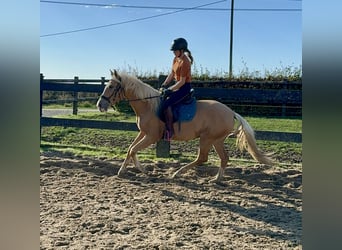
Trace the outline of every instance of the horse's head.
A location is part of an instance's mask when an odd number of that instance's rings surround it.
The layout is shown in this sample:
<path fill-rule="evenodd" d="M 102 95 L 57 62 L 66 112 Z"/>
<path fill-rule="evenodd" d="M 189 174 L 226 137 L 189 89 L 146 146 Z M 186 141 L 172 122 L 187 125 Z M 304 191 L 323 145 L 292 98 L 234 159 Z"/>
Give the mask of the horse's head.
<path fill-rule="evenodd" d="M 113 70 L 110 70 L 112 78 L 106 85 L 103 92 L 100 97 L 96 105 L 101 112 L 107 111 L 109 106 L 112 106 L 119 102 L 122 99 L 123 89 L 121 81 L 122 81 L 121 77 L 116 70 L 112 71 Z"/>

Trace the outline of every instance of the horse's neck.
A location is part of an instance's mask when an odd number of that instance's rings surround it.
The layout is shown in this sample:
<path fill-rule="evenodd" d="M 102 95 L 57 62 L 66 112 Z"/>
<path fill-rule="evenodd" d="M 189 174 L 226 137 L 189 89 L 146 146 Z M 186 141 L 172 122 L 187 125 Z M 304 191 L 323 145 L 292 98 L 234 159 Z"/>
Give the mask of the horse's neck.
<path fill-rule="evenodd" d="M 147 104 L 146 102 L 138 101 L 132 101 L 131 100 L 130 105 L 135 113 L 137 117 L 138 116 L 141 117 L 150 113 L 152 112 L 148 109 Z"/>
<path fill-rule="evenodd" d="M 132 100 L 133 101 L 129 101 L 129 103 L 136 115 L 140 117 L 151 113 L 151 111 L 149 107 L 148 108 L 148 104 L 146 101 L 140 100 L 139 99 L 134 93 L 126 93 L 126 97 L 128 100 Z"/>

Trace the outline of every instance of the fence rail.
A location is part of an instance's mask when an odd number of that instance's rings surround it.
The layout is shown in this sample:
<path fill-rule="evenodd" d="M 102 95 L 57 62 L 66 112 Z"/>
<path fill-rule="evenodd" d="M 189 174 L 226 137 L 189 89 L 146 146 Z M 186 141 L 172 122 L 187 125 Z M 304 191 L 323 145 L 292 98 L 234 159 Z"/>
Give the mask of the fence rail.
<path fill-rule="evenodd" d="M 302 96 L 301 95 L 301 86 L 297 85 L 293 85 L 295 89 L 291 89 L 290 84 L 278 84 L 277 88 L 273 89 L 269 88 L 260 88 L 260 84 L 251 87 L 251 83 L 242 83 L 216 82 L 213 88 L 207 87 L 211 82 L 194 82 L 195 95 L 197 99 L 215 99 L 227 104 L 231 103 L 237 106 L 248 106 L 255 105 L 257 106 L 280 107 L 281 111 L 281 115 L 286 116 L 286 112 L 293 107 L 301 109 Z M 43 91 L 64 91 L 73 93 L 73 98 L 68 100 L 73 102 L 73 114 L 77 114 L 78 101 L 94 98 L 85 98 L 83 99 L 78 97 L 78 92 L 93 93 L 101 93 L 107 80 L 103 77 L 98 80 L 91 79 L 89 80 L 79 79 L 76 77 L 73 79 L 47 79 L 46 81 L 41 73 L 40 90 L 40 120 L 41 126 L 58 126 L 88 128 L 109 129 L 118 130 L 137 131 L 138 129 L 135 123 L 91 120 L 83 120 L 42 117 L 42 109 L 43 103 L 50 103 L 54 100 L 43 100 Z M 268 131 L 256 131 L 256 140 L 267 140 L 293 142 L 302 142 L 302 133 L 295 133 Z M 144 81 L 157 88 L 166 76 L 160 76 L 158 81 Z M 248 85 L 248 89 L 240 87 Z M 230 83 L 233 87 L 231 88 L 227 87 Z M 205 87 L 195 87 L 197 86 L 207 86 Z M 221 87 L 225 84 L 224 88 Z"/>

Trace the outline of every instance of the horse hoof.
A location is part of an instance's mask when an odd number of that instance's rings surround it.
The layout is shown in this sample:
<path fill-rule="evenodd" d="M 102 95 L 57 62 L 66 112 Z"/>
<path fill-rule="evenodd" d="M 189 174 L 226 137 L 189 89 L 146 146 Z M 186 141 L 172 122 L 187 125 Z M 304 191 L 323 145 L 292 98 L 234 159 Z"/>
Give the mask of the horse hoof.
<path fill-rule="evenodd" d="M 128 171 L 125 169 L 121 169 L 119 170 L 117 175 L 120 177 L 124 176 L 124 174 Z"/>
<path fill-rule="evenodd" d="M 220 183 L 220 182 L 222 178 L 217 177 L 213 178 L 215 179 L 209 180 L 209 183 L 214 184 Z"/>
<path fill-rule="evenodd" d="M 209 180 L 210 185 L 211 184 L 215 184 L 219 182 L 216 178 L 215 179 Z"/>

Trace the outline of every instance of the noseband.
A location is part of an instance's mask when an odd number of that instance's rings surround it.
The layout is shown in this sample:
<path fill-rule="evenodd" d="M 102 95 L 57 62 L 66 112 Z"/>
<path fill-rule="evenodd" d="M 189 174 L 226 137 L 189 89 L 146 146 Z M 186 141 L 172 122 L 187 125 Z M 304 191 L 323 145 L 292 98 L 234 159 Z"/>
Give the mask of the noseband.
<path fill-rule="evenodd" d="M 118 83 L 112 94 L 108 97 L 107 97 L 102 94 L 100 97 L 100 98 L 105 100 L 106 101 L 110 104 L 111 104 L 111 100 L 113 96 L 116 97 L 120 90 L 122 90 L 121 84 L 119 83 Z"/>
<path fill-rule="evenodd" d="M 107 97 L 103 95 L 100 96 L 100 97 L 109 103 L 110 103 L 110 97 L 112 96 L 108 97 Z"/>

